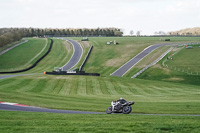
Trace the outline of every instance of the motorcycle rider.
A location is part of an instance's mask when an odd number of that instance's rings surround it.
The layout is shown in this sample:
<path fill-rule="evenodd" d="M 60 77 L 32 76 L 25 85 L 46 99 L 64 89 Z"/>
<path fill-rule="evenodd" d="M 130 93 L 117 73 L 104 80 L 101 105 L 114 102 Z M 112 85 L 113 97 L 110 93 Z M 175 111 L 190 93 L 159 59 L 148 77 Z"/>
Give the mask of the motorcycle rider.
<path fill-rule="evenodd" d="M 116 100 L 120 103 L 123 104 L 127 102 L 122 96 L 119 100 Z"/>
<path fill-rule="evenodd" d="M 121 109 L 123 104 L 127 102 L 122 96 L 119 100 L 116 100 L 114 101 L 119 103 L 116 105 L 115 105 L 114 109 L 119 110 Z"/>

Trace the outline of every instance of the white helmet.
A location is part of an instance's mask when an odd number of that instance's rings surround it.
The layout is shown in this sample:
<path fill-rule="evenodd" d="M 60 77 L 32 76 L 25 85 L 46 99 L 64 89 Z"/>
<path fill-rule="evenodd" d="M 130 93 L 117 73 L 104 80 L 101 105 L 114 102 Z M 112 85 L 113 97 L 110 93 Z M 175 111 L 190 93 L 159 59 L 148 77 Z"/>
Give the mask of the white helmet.
<path fill-rule="evenodd" d="M 125 98 L 121 97 L 120 100 L 123 100 Z"/>

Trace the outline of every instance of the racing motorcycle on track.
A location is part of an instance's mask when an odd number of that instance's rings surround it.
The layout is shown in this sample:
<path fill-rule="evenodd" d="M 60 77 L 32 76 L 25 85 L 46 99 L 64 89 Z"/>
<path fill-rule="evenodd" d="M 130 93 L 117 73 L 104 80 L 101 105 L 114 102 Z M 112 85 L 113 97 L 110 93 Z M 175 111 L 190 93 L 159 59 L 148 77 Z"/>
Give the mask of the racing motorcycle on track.
<path fill-rule="evenodd" d="M 106 112 L 107 114 L 116 113 L 120 113 L 127 114 L 131 113 L 132 110 L 131 105 L 135 104 L 134 103 L 134 101 L 126 101 L 125 99 L 121 98 L 119 100 L 115 100 L 111 102 L 111 106 L 107 108 Z"/>

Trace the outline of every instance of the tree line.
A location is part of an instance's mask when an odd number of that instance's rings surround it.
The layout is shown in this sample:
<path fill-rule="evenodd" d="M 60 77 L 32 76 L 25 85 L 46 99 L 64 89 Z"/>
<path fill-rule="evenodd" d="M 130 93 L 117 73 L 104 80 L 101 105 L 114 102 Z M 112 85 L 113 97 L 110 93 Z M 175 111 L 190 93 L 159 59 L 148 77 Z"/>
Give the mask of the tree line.
<path fill-rule="evenodd" d="M 20 40 L 24 37 L 32 37 L 36 36 L 39 37 L 58 36 L 122 36 L 123 34 L 123 32 L 118 28 L 97 28 L 93 29 L 83 28 L 76 29 L 70 28 L 61 29 L 55 28 L 56 29 L 51 28 L 47 28 L 43 29 L 39 28 L 0 28 L 0 47 L 1 47 L 9 43 Z"/>
<path fill-rule="evenodd" d="M 23 32 L 16 30 L 12 30 L 14 31 L 9 32 L 11 31 L 2 32 L 1 30 L 0 35 L 0 47 L 4 46 L 10 43 L 21 40 L 22 39 L 24 35 L 23 36 Z"/>

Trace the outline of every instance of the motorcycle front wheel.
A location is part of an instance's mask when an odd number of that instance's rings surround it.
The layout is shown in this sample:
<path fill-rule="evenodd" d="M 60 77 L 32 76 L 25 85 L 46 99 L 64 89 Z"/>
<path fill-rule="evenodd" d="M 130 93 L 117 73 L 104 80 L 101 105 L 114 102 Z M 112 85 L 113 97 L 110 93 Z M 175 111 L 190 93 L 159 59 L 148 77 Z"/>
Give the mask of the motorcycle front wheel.
<path fill-rule="evenodd" d="M 112 112 L 112 106 L 111 106 L 107 108 L 106 112 L 107 114 L 111 114 Z"/>
<path fill-rule="evenodd" d="M 124 106 L 123 108 L 123 112 L 121 113 L 125 114 L 129 114 L 132 110 L 131 106 Z"/>

